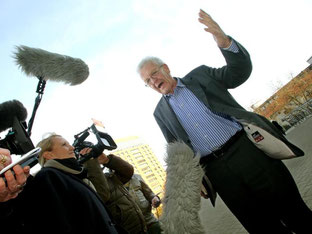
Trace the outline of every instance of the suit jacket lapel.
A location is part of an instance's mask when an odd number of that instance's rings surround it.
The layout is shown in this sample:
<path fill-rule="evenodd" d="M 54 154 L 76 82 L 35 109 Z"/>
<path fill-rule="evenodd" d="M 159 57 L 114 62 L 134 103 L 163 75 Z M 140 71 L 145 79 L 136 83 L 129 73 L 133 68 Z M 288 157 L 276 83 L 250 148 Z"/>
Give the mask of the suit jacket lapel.
<path fill-rule="evenodd" d="M 174 127 L 178 128 L 182 128 L 181 124 L 180 123 L 172 109 L 164 96 L 160 99 L 159 106 L 164 114 L 165 114 L 165 120 L 169 122 L 174 124 Z"/>
<path fill-rule="evenodd" d="M 161 111 L 157 112 L 163 114 L 162 119 L 165 123 L 168 129 L 175 135 L 176 139 L 181 139 L 185 142 L 187 142 L 190 140 L 189 139 L 184 129 L 180 123 L 172 109 L 167 101 L 165 97 L 162 97 L 159 102 L 158 107 Z"/>
<path fill-rule="evenodd" d="M 181 82 L 185 84 L 188 89 L 201 101 L 208 107 L 212 106 L 210 105 L 208 100 L 204 92 L 202 87 L 200 86 L 198 82 L 194 82 L 193 78 L 191 77 L 190 79 L 186 80 L 181 80 Z"/>

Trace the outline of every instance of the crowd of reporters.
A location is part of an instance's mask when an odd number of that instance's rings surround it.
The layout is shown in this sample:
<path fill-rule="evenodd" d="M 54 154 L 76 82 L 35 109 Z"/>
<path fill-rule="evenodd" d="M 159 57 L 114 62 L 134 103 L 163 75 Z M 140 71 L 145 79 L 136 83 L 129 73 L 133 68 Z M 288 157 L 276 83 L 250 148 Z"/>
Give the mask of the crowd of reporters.
<path fill-rule="evenodd" d="M 34 175 L 29 175 L 30 167 L 13 166 L 13 171 L 8 170 L 0 180 L 0 221 L 3 230 L 9 230 L 18 233 L 22 232 L 43 233 L 76 233 L 80 232 L 91 233 L 161 233 L 160 225 L 157 232 L 149 232 L 148 228 L 152 226 L 150 220 L 146 220 L 146 214 L 142 214 L 141 206 L 124 185 L 132 179 L 134 171 L 133 166 L 117 156 L 111 154 L 107 156 L 103 153 L 98 157 L 90 159 L 82 165 L 78 162 L 74 152 L 74 147 L 67 142 L 61 135 L 52 134 L 39 142 L 37 146 L 41 148 L 39 155 L 39 162 L 42 168 Z M 0 164 L 1 169 L 11 163 L 10 151 L 0 148 L 1 159 Z M 159 198 L 149 189 L 149 207 L 153 204 L 154 208 L 160 204 L 154 202 Z M 81 156 L 88 154 L 93 149 L 85 148 L 80 151 Z M 109 168 L 109 172 L 103 174 L 103 167 Z M 158 219 L 153 222 L 158 224 Z M 150 215 L 154 217 L 151 211 Z"/>

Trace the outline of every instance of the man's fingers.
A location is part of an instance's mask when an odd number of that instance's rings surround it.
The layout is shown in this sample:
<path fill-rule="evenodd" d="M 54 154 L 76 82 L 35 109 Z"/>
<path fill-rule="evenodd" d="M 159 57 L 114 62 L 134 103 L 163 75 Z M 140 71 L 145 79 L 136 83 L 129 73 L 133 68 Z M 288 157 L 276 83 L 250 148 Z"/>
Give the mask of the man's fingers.
<path fill-rule="evenodd" d="M 210 20 L 211 22 L 212 19 L 210 15 L 202 10 L 201 9 L 199 13 L 200 19 L 205 20 Z"/>
<path fill-rule="evenodd" d="M 204 28 L 204 30 L 213 34 L 215 32 L 220 30 L 220 28 L 218 24 L 209 16 L 211 15 L 209 15 L 201 10 L 200 14 L 199 12 L 200 18 L 198 19 L 200 23 L 204 24 L 207 28 Z"/>
<path fill-rule="evenodd" d="M 85 148 L 81 150 L 80 153 L 81 154 L 83 155 L 91 152 L 92 148 Z"/>
<path fill-rule="evenodd" d="M 30 166 L 25 166 L 23 169 L 26 176 L 27 178 L 30 174 Z"/>
<path fill-rule="evenodd" d="M 5 180 L 4 182 L 3 178 L 0 177 L 0 193 L 6 189 Z"/>
<path fill-rule="evenodd" d="M 209 16 L 209 14 L 204 11 L 205 10 L 200 9 L 199 15 L 205 15 Z"/>
<path fill-rule="evenodd" d="M 0 178 L 0 202 L 4 202 L 8 200 L 8 196 L 9 192 L 8 189 L 7 189 L 4 181 L 3 178 Z"/>
<path fill-rule="evenodd" d="M 19 165 L 15 165 L 13 168 L 15 175 L 16 180 L 18 185 L 24 185 L 26 183 L 27 177 L 24 172 L 23 168 Z"/>
<path fill-rule="evenodd" d="M 16 181 L 14 176 L 11 170 L 7 170 L 9 171 L 5 172 L 5 177 L 7 182 L 7 186 L 10 191 L 12 192 L 16 191 L 18 186 L 16 185 L 18 185 L 17 181 Z"/>
<path fill-rule="evenodd" d="M 10 199 L 17 197 L 18 193 L 22 192 L 23 184 L 24 186 L 26 181 L 25 178 L 26 177 L 22 169 L 20 168 L 22 172 L 23 176 L 20 177 L 25 179 L 21 179 L 22 184 L 18 184 L 11 170 L 7 171 L 5 174 L 5 178 L 7 182 L 7 185 L 2 177 L 1 179 L 0 177 L 0 202 L 4 202 L 9 200 Z"/>

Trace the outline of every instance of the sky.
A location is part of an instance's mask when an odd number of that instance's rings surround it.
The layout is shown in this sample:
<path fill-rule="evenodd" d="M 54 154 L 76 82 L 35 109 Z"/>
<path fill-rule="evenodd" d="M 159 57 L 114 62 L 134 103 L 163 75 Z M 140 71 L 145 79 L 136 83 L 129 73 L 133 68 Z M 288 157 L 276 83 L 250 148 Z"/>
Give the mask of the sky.
<path fill-rule="evenodd" d="M 28 123 L 37 95 L 36 90 L 38 78 L 26 76 L 17 65 L 13 57 L 16 47 L 22 45 L 81 59 L 88 65 L 90 73 L 88 79 L 80 85 L 70 86 L 60 82 L 47 81 L 42 100 L 35 117 L 31 138 L 35 145 L 46 132 L 55 132 L 65 137 L 69 142 L 73 142 L 73 136 L 92 125 L 91 118 L 99 119 L 104 124 L 106 132 L 115 139 L 131 136 L 138 136 L 145 140 L 152 148 L 162 164 L 165 154 L 166 142 L 153 117 L 153 111 L 161 95 L 149 88 L 145 87 L 136 70 L 137 65 L 144 56 L 158 56 L 169 66 L 173 76 L 182 77 L 194 68 L 203 64 L 214 67 L 221 67 L 226 63 L 210 34 L 204 31 L 204 26 L 198 22 L 198 13 L 201 8 L 211 15 L 227 35 L 232 36 L 246 48 L 250 54 L 253 65 L 253 71 L 249 79 L 240 87 L 230 91 L 239 103 L 247 109 L 253 104 L 262 102 L 273 94 L 272 86 L 277 83 L 287 83 L 291 77 L 298 74 L 309 65 L 306 61 L 312 56 L 312 32 L 310 28 L 312 0 L 266 0 L 260 1 L 236 0 L 122 0 L 56 0 L 52 1 L 36 0 L 0 0 L 0 52 L 1 88 L 0 103 L 10 100 L 16 99 L 22 102 L 28 111 Z"/>

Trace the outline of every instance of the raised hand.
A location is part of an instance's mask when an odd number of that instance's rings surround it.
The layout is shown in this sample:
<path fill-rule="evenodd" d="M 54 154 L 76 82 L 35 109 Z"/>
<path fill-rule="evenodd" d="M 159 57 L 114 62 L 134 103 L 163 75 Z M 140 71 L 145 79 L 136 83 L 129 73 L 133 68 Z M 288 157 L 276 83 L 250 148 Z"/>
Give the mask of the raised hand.
<path fill-rule="evenodd" d="M 231 42 L 230 38 L 226 35 L 217 23 L 213 20 L 211 16 L 201 9 L 200 8 L 199 17 L 198 21 L 206 26 L 206 28 L 204 28 L 204 30 L 212 34 L 214 38 L 214 39 L 217 43 L 217 45 L 221 48 L 226 48 L 230 46 Z"/>

